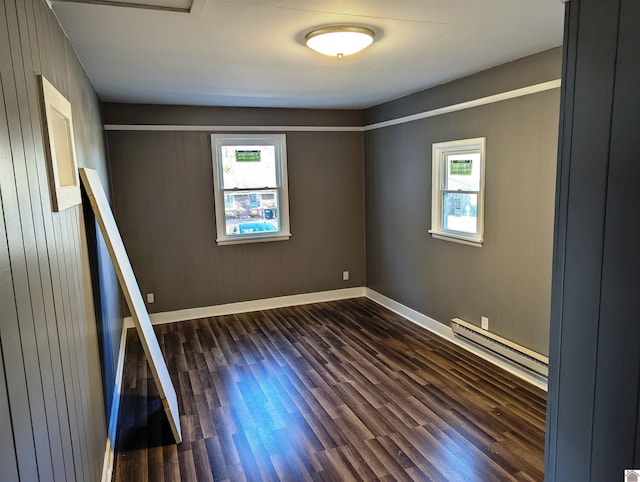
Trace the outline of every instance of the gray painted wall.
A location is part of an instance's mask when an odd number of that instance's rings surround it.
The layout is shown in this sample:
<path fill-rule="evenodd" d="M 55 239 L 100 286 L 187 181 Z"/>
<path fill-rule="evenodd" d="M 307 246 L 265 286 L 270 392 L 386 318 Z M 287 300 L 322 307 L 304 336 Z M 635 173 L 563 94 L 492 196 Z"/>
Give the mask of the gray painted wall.
<path fill-rule="evenodd" d="M 447 325 L 451 318 L 458 317 L 479 325 L 481 316 L 490 317 L 490 331 L 543 354 L 548 353 L 551 267 L 559 106 L 559 89 L 394 126 L 365 132 L 366 240 L 367 286 Z M 486 136 L 485 244 L 479 248 L 434 239 L 429 236 L 431 205 L 431 143 Z M 431 109 L 559 78 L 561 71 L 561 50 L 555 49 L 365 111 L 364 117 L 367 124 Z"/>
<path fill-rule="evenodd" d="M 155 303 L 148 306 L 150 312 L 160 312 L 296 294 L 361 286 L 365 283 L 364 252 L 363 159 L 361 132 L 286 132 L 290 210 L 291 238 L 287 241 L 218 246 L 215 241 L 215 223 L 210 132 L 154 132 L 110 131 L 108 137 L 115 214 L 142 293 L 155 293 Z M 355 119 L 356 125 L 362 121 L 358 112 L 314 111 L 289 111 L 278 109 L 219 109 L 195 108 L 205 116 L 193 116 L 194 123 L 220 125 L 232 118 L 234 125 L 313 125 L 319 122 L 330 125 L 347 125 Z M 124 123 L 128 119 L 137 119 L 144 123 L 172 122 L 188 124 L 189 114 L 178 119 L 185 111 L 193 113 L 194 108 L 150 106 L 105 105 L 107 123 Z M 343 270 L 350 270 L 350 281 L 342 281 Z M 221 110 L 226 114 L 216 119 Z"/>
<path fill-rule="evenodd" d="M 564 81 L 558 175 L 558 196 L 554 258 L 551 330 L 551 359 L 547 416 L 546 479 L 550 481 L 598 481 L 623 480 L 624 469 L 640 468 L 640 355 L 639 290 L 640 254 L 638 247 L 640 220 L 636 210 L 640 169 L 637 152 L 637 130 L 640 123 L 640 31 L 640 3 L 635 0 L 573 0 L 568 5 L 566 14 Z"/>
<path fill-rule="evenodd" d="M 112 367 L 118 354 L 121 322 L 117 315 L 119 307 L 112 273 L 104 263 L 105 250 L 97 247 L 93 256 L 100 264 L 103 299 L 100 305 L 100 327 L 95 322 L 91 293 L 84 285 L 90 263 L 82 246 L 84 236 L 82 207 L 78 206 L 59 213 L 52 213 L 41 129 L 36 74 L 42 73 L 70 100 L 73 109 L 75 136 L 79 165 L 97 168 L 106 182 L 107 173 L 99 104 L 90 83 L 57 21 L 43 0 L 1 0 L 0 5 L 0 123 L 0 414 L 2 433 L 0 441 L 0 481 L 72 480 L 83 481 L 99 480 L 106 440 L 105 406 L 98 346 L 103 346 L 105 368 Z M 110 395 L 114 375 L 112 370 L 105 377 L 106 392 Z M 98 332 L 115 343 L 99 343 Z"/>

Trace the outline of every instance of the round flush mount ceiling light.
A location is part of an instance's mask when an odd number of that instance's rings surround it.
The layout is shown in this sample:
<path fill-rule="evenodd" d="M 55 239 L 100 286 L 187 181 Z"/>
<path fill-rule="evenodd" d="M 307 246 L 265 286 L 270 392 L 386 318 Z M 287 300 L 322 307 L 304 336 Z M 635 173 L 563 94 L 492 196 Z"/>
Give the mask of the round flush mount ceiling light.
<path fill-rule="evenodd" d="M 311 31 L 305 35 L 305 40 L 308 47 L 322 54 L 341 58 L 358 52 L 369 46 L 373 41 L 375 34 L 372 30 L 364 27 L 350 26 L 330 26 Z"/>

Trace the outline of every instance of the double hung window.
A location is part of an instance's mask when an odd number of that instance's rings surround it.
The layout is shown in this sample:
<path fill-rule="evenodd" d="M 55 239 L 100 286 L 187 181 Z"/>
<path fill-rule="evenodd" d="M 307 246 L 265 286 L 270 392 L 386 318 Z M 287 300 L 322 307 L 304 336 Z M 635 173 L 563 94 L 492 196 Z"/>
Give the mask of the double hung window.
<path fill-rule="evenodd" d="M 287 179 L 286 150 L 286 139 L 284 134 L 212 134 L 214 190 L 218 244 L 232 244 L 264 241 L 287 240 L 290 236 Z"/>
<path fill-rule="evenodd" d="M 432 163 L 432 213 L 430 233 L 433 237 L 482 247 L 484 227 L 484 179 L 485 137 L 463 140 L 433 144 Z"/>

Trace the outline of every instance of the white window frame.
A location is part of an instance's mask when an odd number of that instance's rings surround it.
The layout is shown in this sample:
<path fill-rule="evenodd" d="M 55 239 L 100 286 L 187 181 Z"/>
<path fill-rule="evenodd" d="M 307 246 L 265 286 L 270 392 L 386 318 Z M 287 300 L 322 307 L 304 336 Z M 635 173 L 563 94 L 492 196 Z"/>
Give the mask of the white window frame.
<path fill-rule="evenodd" d="M 213 174 L 217 235 L 216 242 L 220 245 L 226 245 L 259 242 L 288 240 L 291 236 L 289 221 L 289 211 L 286 146 L 286 134 L 211 134 L 212 150 Z M 227 145 L 258 146 L 271 145 L 275 146 L 276 170 L 276 186 L 266 186 L 259 188 L 246 188 L 251 191 L 262 190 L 278 191 L 278 211 L 280 230 L 230 235 L 226 233 L 225 204 L 225 193 L 246 190 L 244 189 L 223 189 L 222 154 L 222 147 Z"/>
<path fill-rule="evenodd" d="M 477 247 L 482 247 L 484 240 L 484 204 L 485 182 L 485 151 L 486 137 L 475 138 L 436 143 L 432 147 L 432 204 L 431 227 L 429 231 L 433 238 L 450 241 Z M 454 154 L 480 154 L 480 191 L 465 191 L 459 190 L 454 192 L 477 194 L 477 232 L 473 234 L 444 228 L 442 214 L 444 194 L 451 191 L 444 190 L 447 173 L 447 156 Z"/>

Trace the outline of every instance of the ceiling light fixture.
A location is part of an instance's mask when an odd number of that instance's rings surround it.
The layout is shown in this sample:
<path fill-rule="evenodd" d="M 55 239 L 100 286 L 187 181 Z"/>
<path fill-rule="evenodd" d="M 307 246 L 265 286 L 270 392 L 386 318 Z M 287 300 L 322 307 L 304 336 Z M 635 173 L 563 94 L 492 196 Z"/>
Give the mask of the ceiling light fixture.
<path fill-rule="evenodd" d="M 308 47 L 322 54 L 339 58 L 356 53 L 366 48 L 373 42 L 375 35 L 374 31 L 365 27 L 349 26 L 330 26 L 311 31 L 305 35 L 305 40 Z"/>

